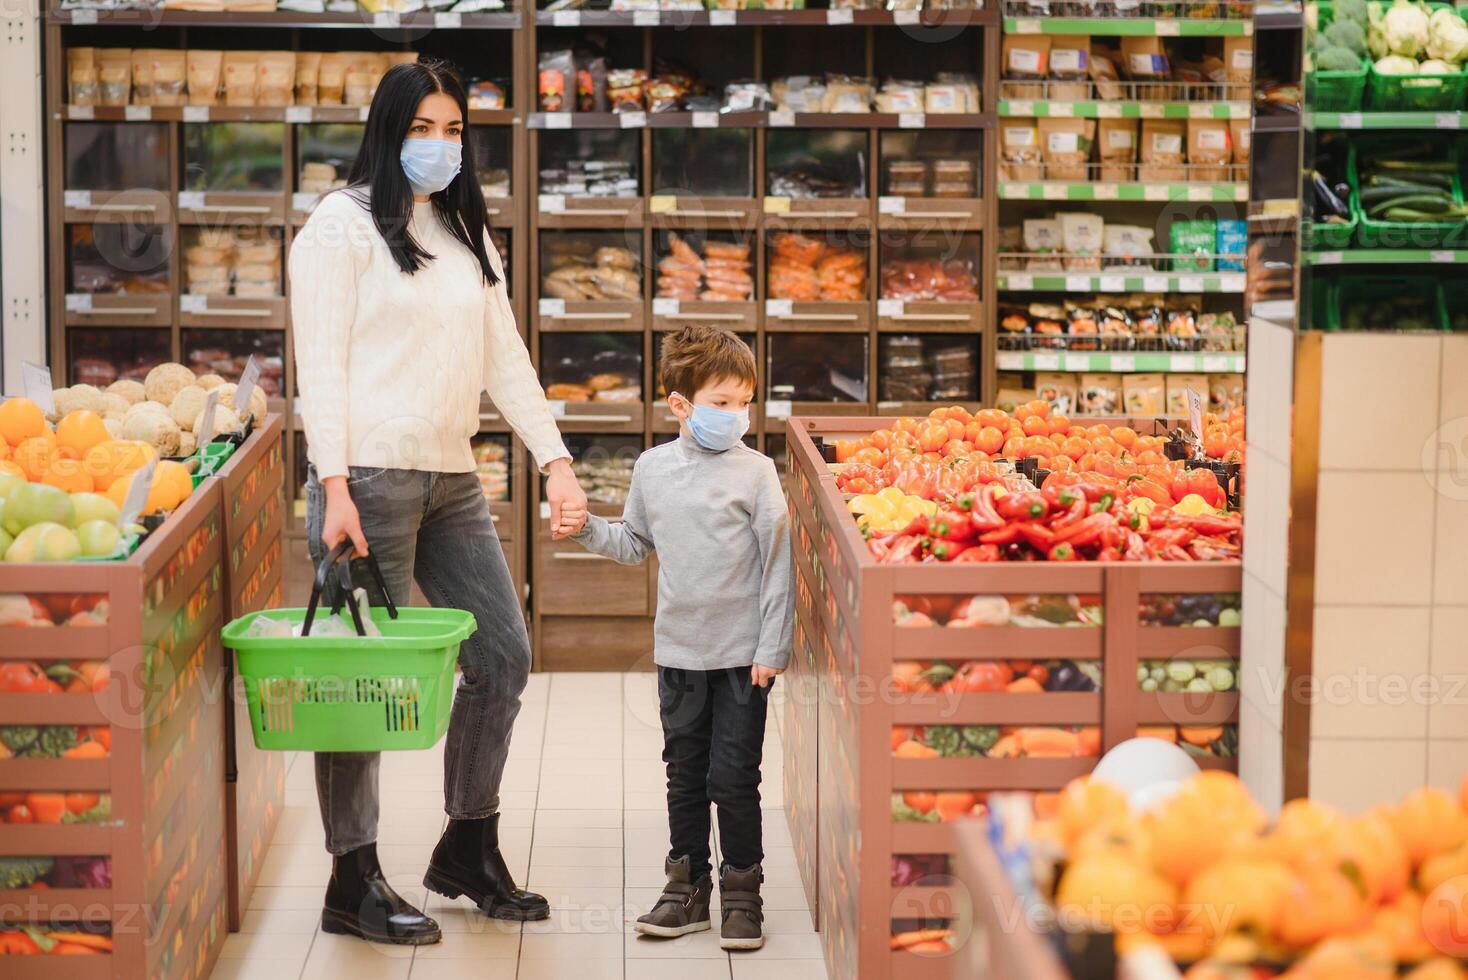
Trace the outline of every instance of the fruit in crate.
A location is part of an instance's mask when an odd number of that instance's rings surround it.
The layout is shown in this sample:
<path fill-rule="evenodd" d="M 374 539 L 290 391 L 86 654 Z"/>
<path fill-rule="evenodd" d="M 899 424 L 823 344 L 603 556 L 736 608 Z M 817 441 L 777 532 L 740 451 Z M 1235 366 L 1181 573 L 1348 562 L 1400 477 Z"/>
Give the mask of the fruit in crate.
<path fill-rule="evenodd" d="M 4 560 L 8 562 L 64 562 L 73 560 L 82 554 L 82 547 L 75 532 L 63 524 L 47 521 L 42 521 L 28 526 L 19 532 L 6 550 Z"/>
<path fill-rule="evenodd" d="M 75 523 L 75 507 L 69 494 L 55 487 L 38 483 L 27 483 L 12 490 L 6 498 L 3 510 L 0 514 L 0 523 L 9 534 L 17 536 L 32 526 L 50 522 L 67 528 Z"/>
<path fill-rule="evenodd" d="M 904 528 L 919 516 L 931 517 L 937 512 L 938 506 L 936 502 L 914 495 L 907 494 L 895 487 L 890 487 L 873 494 L 860 494 L 852 498 L 847 505 L 849 512 L 855 515 L 858 527 L 864 530 L 883 531 L 894 531 Z"/>

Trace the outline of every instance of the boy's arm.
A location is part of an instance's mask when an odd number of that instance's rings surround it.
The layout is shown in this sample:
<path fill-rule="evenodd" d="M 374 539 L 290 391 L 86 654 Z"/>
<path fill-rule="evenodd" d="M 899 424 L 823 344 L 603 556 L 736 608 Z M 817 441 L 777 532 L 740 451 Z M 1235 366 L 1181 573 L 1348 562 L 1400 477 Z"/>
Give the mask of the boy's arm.
<path fill-rule="evenodd" d="M 613 523 L 595 515 L 589 515 L 583 528 L 570 537 L 588 550 L 626 565 L 641 564 L 655 548 L 648 525 L 639 482 L 640 466 L 635 466 L 625 504 L 622 523 Z"/>
<path fill-rule="evenodd" d="M 761 630 L 755 657 L 756 664 L 780 670 L 787 666 L 792 643 L 793 619 L 793 572 L 786 502 L 775 466 L 768 460 L 762 470 L 753 520 L 762 566 L 761 605 Z"/>

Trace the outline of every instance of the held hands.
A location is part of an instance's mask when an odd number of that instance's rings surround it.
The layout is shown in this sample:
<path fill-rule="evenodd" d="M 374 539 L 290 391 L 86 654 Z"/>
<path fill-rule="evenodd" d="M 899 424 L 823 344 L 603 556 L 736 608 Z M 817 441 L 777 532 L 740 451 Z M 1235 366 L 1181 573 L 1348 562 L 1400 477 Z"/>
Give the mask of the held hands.
<path fill-rule="evenodd" d="M 546 487 L 546 493 L 550 508 L 549 522 L 553 540 L 561 540 L 581 530 L 587 519 L 587 500 L 567 459 L 560 459 L 550 463 Z"/>
<path fill-rule="evenodd" d="M 751 681 L 754 686 L 763 687 L 769 686 L 778 675 L 783 673 L 783 669 L 779 669 L 756 663 L 751 666 Z"/>
<path fill-rule="evenodd" d="M 322 541 L 328 554 L 343 539 L 350 538 L 355 548 L 354 557 L 365 557 L 368 553 L 368 546 L 362 529 L 358 512 L 347 488 L 347 478 L 343 476 L 327 477 L 322 481 L 326 497 L 326 503 L 322 531 Z"/>

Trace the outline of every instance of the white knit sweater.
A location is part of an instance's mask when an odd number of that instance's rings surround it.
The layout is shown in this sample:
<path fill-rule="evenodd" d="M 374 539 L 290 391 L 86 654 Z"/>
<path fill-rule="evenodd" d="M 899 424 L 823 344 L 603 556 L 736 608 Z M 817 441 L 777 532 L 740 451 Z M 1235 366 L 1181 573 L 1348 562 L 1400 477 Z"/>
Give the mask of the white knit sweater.
<path fill-rule="evenodd" d="M 476 468 L 469 441 L 479 430 L 480 393 L 485 389 L 543 470 L 553 459 L 569 458 L 509 306 L 502 264 L 492 245 L 485 243 L 500 284 L 487 289 L 474 254 L 447 231 L 427 203 L 415 204 L 410 233 L 434 259 L 411 276 L 400 271 L 365 207 L 348 191 L 325 195 L 290 247 L 289 271 L 296 369 L 309 456 L 321 479 L 347 474 L 348 466 L 397 468 L 441 472 L 469 472 Z"/>

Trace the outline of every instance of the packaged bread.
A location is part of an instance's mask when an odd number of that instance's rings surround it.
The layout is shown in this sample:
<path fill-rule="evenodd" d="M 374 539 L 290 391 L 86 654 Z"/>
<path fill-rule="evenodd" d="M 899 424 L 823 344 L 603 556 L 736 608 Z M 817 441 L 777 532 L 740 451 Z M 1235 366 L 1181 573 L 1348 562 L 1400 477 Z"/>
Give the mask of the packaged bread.
<path fill-rule="evenodd" d="M 258 104 L 264 106 L 285 106 L 293 104 L 295 84 L 295 53 L 290 51 L 266 51 L 259 54 L 259 65 L 257 99 Z"/>
<path fill-rule="evenodd" d="M 349 58 L 343 53 L 324 53 L 319 61 L 317 99 L 317 105 L 341 105 L 343 100 L 346 70 Z"/>
<path fill-rule="evenodd" d="M 195 105 L 215 105 L 218 101 L 222 78 L 223 52 L 219 50 L 189 49 L 186 56 L 186 65 L 188 104 Z"/>
<path fill-rule="evenodd" d="M 1044 175 L 1043 159 L 1038 128 L 1034 119 L 1005 119 L 1000 121 L 1001 151 L 1000 179 L 1019 181 L 1042 180 Z"/>
<path fill-rule="evenodd" d="M 1049 59 L 1049 79 L 1047 98 L 1051 100 L 1068 101 L 1081 101 L 1089 99 L 1091 95 L 1089 82 L 1090 36 L 1075 36 L 1063 35 L 1052 37 Z"/>
<path fill-rule="evenodd" d="M 1222 182 L 1229 180 L 1232 154 L 1229 126 L 1227 121 L 1214 119 L 1189 119 L 1188 124 L 1188 179 L 1193 181 Z"/>
<path fill-rule="evenodd" d="M 234 268 L 234 276 L 237 281 L 248 282 L 271 282 L 279 280 L 279 265 L 269 263 L 257 263 L 237 264 Z"/>
<path fill-rule="evenodd" d="M 1120 415 L 1123 411 L 1123 378 L 1121 374 L 1107 373 L 1083 373 L 1078 376 L 1077 405 L 1077 413 L 1089 415 Z"/>
<path fill-rule="evenodd" d="M 350 105 L 370 105 L 378 83 L 385 72 L 387 65 L 386 60 L 381 54 L 370 52 L 356 52 L 350 54 L 345 76 L 343 95 L 344 103 Z"/>
<path fill-rule="evenodd" d="M 239 280 L 234 283 L 233 295 L 242 298 L 260 299 L 277 297 L 281 295 L 281 285 L 278 277 L 273 279 L 257 281 L 251 281 Z"/>
<path fill-rule="evenodd" d="M 98 69 L 95 57 L 95 49 L 90 47 L 78 47 L 67 50 L 68 92 L 67 102 L 72 105 L 91 106 L 99 104 L 99 86 Z M 130 84 L 130 60 L 129 62 L 129 86 Z"/>
<path fill-rule="evenodd" d="M 1142 121 L 1139 154 L 1138 180 L 1145 182 L 1174 182 L 1186 180 L 1187 171 L 1184 165 L 1187 122 L 1183 120 L 1150 119 Z"/>
<path fill-rule="evenodd" d="M 1049 70 L 1049 58 L 1052 39 L 1049 35 L 1004 35 L 1002 49 L 1002 67 L 1005 95 L 1010 98 L 1023 99 L 1046 98 L 1045 81 Z"/>
<path fill-rule="evenodd" d="M 1060 372 L 1038 372 L 1035 376 L 1036 390 L 1036 399 L 1046 401 L 1050 406 L 1052 415 L 1070 415 L 1076 411 L 1077 399 L 1077 377 L 1074 373 Z"/>
<path fill-rule="evenodd" d="M 1089 55 L 1089 73 L 1090 79 L 1095 88 L 1097 99 L 1108 101 L 1120 100 L 1125 96 L 1117 65 L 1118 54 L 1109 50 L 1098 51 L 1093 47 Z"/>
<path fill-rule="evenodd" d="M 153 105 L 152 68 L 153 49 L 140 48 L 131 50 L 132 69 L 131 74 L 132 95 L 131 102 L 137 105 Z"/>
<path fill-rule="evenodd" d="M 236 246 L 234 261 L 241 264 L 273 264 L 278 270 L 280 261 L 280 254 L 279 247 L 274 241 L 253 242 Z"/>
<path fill-rule="evenodd" d="M 187 75 L 185 51 L 175 49 L 155 49 L 151 60 L 152 74 L 153 104 L 161 106 L 182 106 L 185 101 Z"/>
<path fill-rule="evenodd" d="M 1134 417 L 1155 417 L 1162 414 L 1165 402 L 1165 386 L 1164 375 L 1159 373 L 1140 373 L 1127 375 L 1123 378 L 1123 405 L 1125 414 Z"/>
<path fill-rule="evenodd" d="M 1089 179 L 1088 165 L 1094 140 L 1096 120 L 1073 118 L 1048 118 L 1037 119 L 1044 165 L 1045 179 L 1051 181 L 1085 181 Z"/>
<path fill-rule="evenodd" d="M 1099 215 L 1086 212 L 1061 212 L 1056 215 L 1061 227 L 1062 241 L 1065 257 L 1065 269 L 1073 271 L 1100 271 L 1102 266 L 1101 257 L 1104 239 L 1104 219 Z"/>
<path fill-rule="evenodd" d="M 1098 179 L 1102 181 L 1132 181 L 1135 176 L 1135 164 L 1137 159 L 1138 121 L 1129 119 L 1099 119 L 1098 123 L 1097 154 L 1100 165 Z"/>
<path fill-rule="evenodd" d="M 1224 37 L 1223 46 L 1223 60 L 1224 76 L 1228 84 L 1225 90 L 1224 97 L 1229 100 L 1247 101 L 1249 97 L 1249 91 L 1253 76 L 1253 38 L 1249 36 Z"/>
<path fill-rule="evenodd" d="M 1189 414 L 1187 391 L 1191 390 L 1197 392 L 1204 407 L 1208 404 L 1210 396 L 1208 376 L 1203 374 L 1183 373 L 1174 373 L 1166 375 L 1166 415 L 1174 417 L 1187 418 Z"/>
<path fill-rule="evenodd" d="M 1224 414 L 1244 404 L 1245 379 L 1243 374 L 1215 374 L 1208 376 L 1208 410 L 1217 414 Z"/>
<path fill-rule="evenodd" d="M 318 97 L 318 82 L 322 53 L 311 51 L 300 51 L 295 53 L 294 101 L 298 105 L 316 105 Z"/>
<path fill-rule="evenodd" d="M 1158 82 L 1167 80 L 1170 76 L 1170 65 L 1161 38 L 1156 36 L 1125 36 L 1120 38 L 1121 64 L 1127 78 L 1137 82 Z M 1150 94 L 1142 93 L 1142 97 L 1156 98 Z"/>
<path fill-rule="evenodd" d="M 256 106 L 258 87 L 258 53 L 249 51 L 229 51 L 224 54 L 223 65 L 224 104 L 230 106 Z"/>
<path fill-rule="evenodd" d="M 128 104 L 132 89 L 131 78 L 132 71 L 131 52 L 127 49 L 98 49 L 95 56 L 96 76 L 97 81 L 96 104 L 114 106 Z"/>
<path fill-rule="evenodd" d="M 1026 262 L 1026 271 L 1059 271 L 1063 268 L 1060 256 L 1063 246 L 1063 235 L 1060 221 L 1055 219 L 1024 219 L 1023 224 L 1023 240 L 1024 252 L 1030 256 Z"/>

